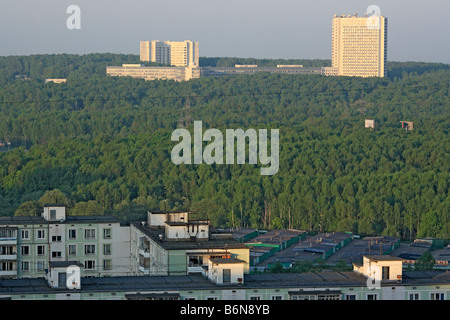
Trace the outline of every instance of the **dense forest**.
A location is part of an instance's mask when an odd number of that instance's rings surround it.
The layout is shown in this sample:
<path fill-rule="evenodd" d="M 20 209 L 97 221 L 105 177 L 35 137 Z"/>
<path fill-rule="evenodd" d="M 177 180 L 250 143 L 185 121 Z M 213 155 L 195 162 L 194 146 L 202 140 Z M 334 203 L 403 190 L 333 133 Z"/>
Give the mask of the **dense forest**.
<path fill-rule="evenodd" d="M 126 221 L 143 218 L 146 209 L 197 209 L 199 218 L 209 218 L 215 226 L 267 228 L 295 228 L 313 231 L 349 231 L 362 234 L 397 236 L 407 240 L 417 237 L 450 237 L 449 152 L 450 103 L 449 98 L 450 66 L 445 64 L 410 62 L 389 62 L 387 78 L 328 77 L 317 75 L 260 74 L 204 78 L 181 82 L 166 80 L 149 81 L 106 76 L 105 66 L 139 62 L 139 56 L 111 54 L 67 55 L 0 56 L 0 215 L 25 215 L 38 213 L 42 204 L 52 200 L 68 204 L 70 214 L 113 214 Z M 216 128 L 224 132 L 228 128 L 280 129 L 280 162 L 278 174 L 263 177 L 257 165 L 174 165 L 169 154 L 175 144 L 171 139 L 172 131 L 182 124 L 192 131 L 192 120 L 202 120 L 204 129 Z M 302 64 L 306 66 L 328 66 L 328 60 L 281 60 L 225 58 L 200 58 L 201 66 Z M 414 130 L 408 132 L 400 127 L 403 120 L 414 122 Z M 64 84 L 45 83 L 45 78 L 68 78 Z M 375 129 L 364 128 L 364 119 L 375 119 Z"/>

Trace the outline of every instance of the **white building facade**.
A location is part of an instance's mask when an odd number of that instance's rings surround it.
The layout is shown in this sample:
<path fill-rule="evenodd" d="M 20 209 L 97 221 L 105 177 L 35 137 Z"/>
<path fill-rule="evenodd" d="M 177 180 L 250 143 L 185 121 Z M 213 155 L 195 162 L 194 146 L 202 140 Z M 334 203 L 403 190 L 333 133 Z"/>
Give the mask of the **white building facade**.
<path fill-rule="evenodd" d="M 77 261 L 83 265 L 82 272 L 84 276 L 121 276 L 130 274 L 130 227 L 121 225 L 115 218 L 104 216 L 67 216 L 65 206 L 57 205 L 45 205 L 41 217 L 16 217 L 0 218 L 0 278 L 30 278 L 43 277 L 51 262 Z"/>

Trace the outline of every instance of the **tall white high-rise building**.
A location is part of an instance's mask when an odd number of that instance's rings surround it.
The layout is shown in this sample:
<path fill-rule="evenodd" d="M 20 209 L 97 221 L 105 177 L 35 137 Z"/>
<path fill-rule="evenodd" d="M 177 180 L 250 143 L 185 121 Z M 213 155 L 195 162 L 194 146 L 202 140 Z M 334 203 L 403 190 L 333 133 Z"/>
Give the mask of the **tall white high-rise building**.
<path fill-rule="evenodd" d="M 337 75 L 346 76 L 374 77 L 385 77 L 387 73 L 386 62 L 387 64 L 387 18 L 380 15 L 375 16 L 341 15 L 335 15 L 332 20 L 332 67 L 337 70 Z"/>
<path fill-rule="evenodd" d="M 199 67 L 199 43 L 190 40 L 180 41 L 165 41 L 154 40 L 150 41 L 140 41 L 140 61 L 155 62 L 168 65 L 180 67 Z"/>

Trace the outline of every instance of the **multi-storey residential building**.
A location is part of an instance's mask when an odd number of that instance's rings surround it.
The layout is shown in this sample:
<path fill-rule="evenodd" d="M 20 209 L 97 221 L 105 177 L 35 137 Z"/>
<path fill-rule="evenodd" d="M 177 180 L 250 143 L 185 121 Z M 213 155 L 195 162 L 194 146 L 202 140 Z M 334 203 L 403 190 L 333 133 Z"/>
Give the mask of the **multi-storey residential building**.
<path fill-rule="evenodd" d="M 329 271 L 301 273 L 268 273 L 244 274 L 245 261 L 234 258 L 210 258 L 202 274 L 161 276 L 96 277 L 84 278 L 78 274 L 67 284 L 65 270 L 79 267 L 71 262 L 61 263 L 52 263 L 44 278 L 34 279 L 0 279 L 0 299 L 29 300 L 201 300 L 450 300 L 450 271 L 402 271 L 400 258 L 387 256 L 365 256 L 361 266 L 355 266 L 355 271 L 337 272 Z"/>
<path fill-rule="evenodd" d="M 146 62 L 155 62 L 180 67 L 199 67 L 199 43 L 190 40 L 180 41 L 165 41 L 153 40 L 151 41 L 140 41 L 140 60 Z"/>
<path fill-rule="evenodd" d="M 372 16 L 344 15 L 335 15 L 332 21 L 332 68 L 337 68 L 337 75 L 344 76 L 373 77 L 386 77 L 387 49 L 387 18 L 379 15 Z"/>
<path fill-rule="evenodd" d="M 86 276 L 101 276 L 128 275 L 130 271 L 130 227 L 122 226 L 117 219 L 107 216 L 73 216 L 67 215 L 65 206 L 48 204 L 44 206 L 41 216 L 23 217 L 0 217 L 0 278 L 31 278 L 42 277 L 51 262 L 59 262 L 71 260 L 79 261 L 84 267 L 82 272 Z"/>
<path fill-rule="evenodd" d="M 189 216 L 195 213 L 179 211 L 172 212 L 164 211 L 150 211 L 146 222 L 136 223 L 131 223 L 131 251 L 133 272 L 138 275 L 183 275 L 197 273 L 201 273 L 211 258 L 234 258 L 244 262 L 245 273 L 249 271 L 249 247 L 234 239 L 232 234 L 215 233 L 211 231 L 209 221 L 205 220 L 191 220 Z"/>

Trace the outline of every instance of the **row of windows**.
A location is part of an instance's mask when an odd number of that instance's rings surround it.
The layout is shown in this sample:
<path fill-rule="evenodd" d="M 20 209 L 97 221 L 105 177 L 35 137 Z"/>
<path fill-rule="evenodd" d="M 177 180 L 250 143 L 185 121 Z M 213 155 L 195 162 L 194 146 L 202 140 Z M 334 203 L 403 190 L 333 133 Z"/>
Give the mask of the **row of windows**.
<path fill-rule="evenodd" d="M 84 268 L 87 270 L 95 270 L 96 268 L 96 260 L 85 260 L 84 263 Z M 22 261 L 20 265 L 21 267 L 21 271 L 24 272 L 30 272 L 31 270 L 31 265 L 35 262 L 26 261 Z M 38 272 L 41 272 L 45 270 L 46 262 L 47 261 L 36 261 L 36 269 L 34 269 Z M 103 270 L 112 270 L 112 260 L 110 259 L 104 259 L 103 262 Z M 12 264 L 11 266 L 10 264 L 9 268 L 13 268 Z M 0 272 L 2 267 L 0 263 Z M 11 270 L 13 269 L 8 269 Z"/>
<path fill-rule="evenodd" d="M 92 239 L 96 239 L 96 229 L 84 229 L 84 239 L 88 240 Z M 42 240 L 46 239 L 46 229 L 37 229 L 36 232 L 36 240 Z M 76 240 L 78 237 L 78 231 L 80 230 L 74 229 L 68 229 L 68 238 L 71 240 Z M 103 231 L 103 239 L 112 239 L 112 230 L 109 228 L 105 228 Z M 21 230 L 21 240 L 30 240 L 30 230 Z M 61 242 L 61 236 L 52 236 L 52 241 L 57 242 Z"/>
<path fill-rule="evenodd" d="M 336 295 L 292 295 L 290 300 L 340 300 L 340 297 Z M 445 300 L 445 293 L 436 292 L 434 293 L 430 293 L 429 298 L 431 300 Z M 410 293 L 408 297 L 409 300 L 420 300 L 420 293 Z M 367 294 L 366 297 L 367 300 L 378 300 L 380 296 L 376 293 L 371 294 Z M 346 294 L 344 298 L 346 300 L 357 300 L 356 294 Z M 269 299 L 274 300 L 283 300 L 283 296 L 279 295 L 274 295 Z M 210 296 L 205 298 L 207 300 L 217 300 L 220 298 L 217 296 Z M 263 298 L 260 296 L 250 296 L 249 299 L 252 300 L 260 300 Z M 195 300 L 195 297 L 188 297 L 183 300 Z"/>
<path fill-rule="evenodd" d="M 1 229 L 0 232 L 0 238 L 15 238 L 16 236 L 16 230 L 12 229 Z"/>
<path fill-rule="evenodd" d="M 96 245 L 94 244 L 88 244 L 84 245 L 84 254 L 87 255 L 92 255 L 96 254 Z M 36 248 L 36 255 L 41 256 L 45 255 L 46 245 L 37 245 Z M 21 255 L 24 256 L 29 256 L 30 254 L 30 246 L 26 245 L 22 245 L 21 248 Z M 77 245 L 68 245 L 68 254 L 71 255 L 77 255 Z M 106 255 L 110 255 L 111 253 L 111 244 L 103 244 L 103 254 Z M 61 252 L 59 251 L 52 251 L 52 257 L 61 257 Z"/>

